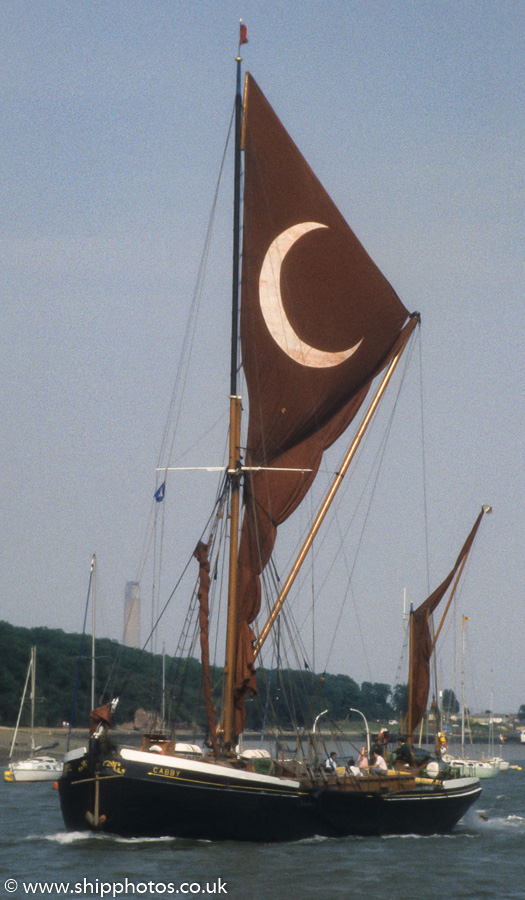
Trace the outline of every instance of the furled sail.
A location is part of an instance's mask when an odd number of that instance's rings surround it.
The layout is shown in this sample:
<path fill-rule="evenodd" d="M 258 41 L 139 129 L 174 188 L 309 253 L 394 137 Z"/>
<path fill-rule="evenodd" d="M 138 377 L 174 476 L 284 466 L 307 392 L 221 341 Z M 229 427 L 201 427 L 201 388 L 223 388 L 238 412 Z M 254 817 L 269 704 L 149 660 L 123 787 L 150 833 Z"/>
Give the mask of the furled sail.
<path fill-rule="evenodd" d="M 199 586 L 198 593 L 200 637 L 204 699 L 208 725 L 210 743 L 216 758 L 219 756 L 212 696 L 209 645 L 209 609 L 210 565 L 208 555 L 209 546 L 200 540 L 193 554 L 199 564 Z"/>
<path fill-rule="evenodd" d="M 297 508 L 313 482 L 324 452 L 349 425 L 364 399 L 372 381 L 393 356 L 415 324 L 388 282 L 368 255 L 296 147 L 251 76 L 247 74 L 243 123 L 244 174 L 244 214 L 241 298 L 241 346 L 249 399 L 246 465 L 266 467 L 245 480 L 245 510 L 239 554 L 239 631 L 236 665 L 237 732 L 242 730 L 244 689 L 255 690 L 251 625 L 260 608 L 260 576 L 271 555 L 278 527 Z"/>
<path fill-rule="evenodd" d="M 429 625 L 429 618 L 445 595 L 461 565 L 469 554 L 485 510 L 483 507 L 476 521 L 462 548 L 453 568 L 447 577 L 437 589 L 415 610 L 411 614 L 410 630 L 409 701 L 408 734 L 410 738 L 422 719 L 427 706 L 430 683 L 430 659 L 434 648 Z"/>

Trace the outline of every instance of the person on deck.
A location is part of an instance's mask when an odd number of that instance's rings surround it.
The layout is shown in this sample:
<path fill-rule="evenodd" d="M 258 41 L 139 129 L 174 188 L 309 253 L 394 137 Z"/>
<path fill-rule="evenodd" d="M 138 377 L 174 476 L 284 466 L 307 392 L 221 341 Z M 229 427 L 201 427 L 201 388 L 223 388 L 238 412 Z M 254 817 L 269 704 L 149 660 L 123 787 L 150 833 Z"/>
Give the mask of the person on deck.
<path fill-rule="evenodd" d="M 360 770 L 364 771 L 368 769 L 368 759 L 366 747 L 363 746 L 360 753 L 358 757 L 357 765 Z"/>
<path fill-rule="evenodd" d="M 325 772 L 332 774 L 335 774 L 337 768 L 337 764 L 336 762 L 337 756 L 336 752 L 332 752 L 325 762 Z"/>
<path fill-rule="evenodd" d="M 369 772 L 372 774 L 381 775 L 385 775 L 388 769 L 387 765 L 382 755 L 375 750 L 371 755 L 370 761 Z"/>
<path fill-rule="evenodd" d="M 350 757 L 347 762 L 347 772 L 352 775 L 357 776 L 361 776 L 363 773 L 361 769 L 356 766 L 354 757 Z"/>
<path fill-rule="evenodd" d="M 378 753 L 384 757 L 385 756 L 390 738 L 389 732 L 386 728 L 382 728 L 379 733 L 375 740 L 374 745 L 374 750 Z"/>
<path fill-rule="evenodd" d="M 398 745 L 394 752 L 396 760 L 409 766 L 415 765 L 415 760 L 412 748 L 405 740 L 402 736 L 398 736 Z"/>

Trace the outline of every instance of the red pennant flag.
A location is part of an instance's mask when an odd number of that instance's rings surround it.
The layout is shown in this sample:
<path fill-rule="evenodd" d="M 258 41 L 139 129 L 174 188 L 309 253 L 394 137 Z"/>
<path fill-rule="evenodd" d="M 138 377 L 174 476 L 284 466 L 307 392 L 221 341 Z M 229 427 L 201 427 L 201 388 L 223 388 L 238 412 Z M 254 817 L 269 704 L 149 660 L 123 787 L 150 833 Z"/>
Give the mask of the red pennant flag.
<path fill-rule="evenodd" d="M 241 23 L 240 26 L 240 35 L 239 44 L 241 45 L 247 43 L 248 43 L 247 30 L 247 26 Z"/>

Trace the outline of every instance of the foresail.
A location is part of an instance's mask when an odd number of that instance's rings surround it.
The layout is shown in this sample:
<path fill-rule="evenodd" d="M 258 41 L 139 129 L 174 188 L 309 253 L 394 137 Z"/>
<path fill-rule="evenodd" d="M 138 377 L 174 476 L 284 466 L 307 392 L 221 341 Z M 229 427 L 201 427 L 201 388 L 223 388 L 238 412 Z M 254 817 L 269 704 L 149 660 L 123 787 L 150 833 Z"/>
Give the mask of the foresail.
<path fill-rule="evenodd" d="M 243 124 L 244 173 L 244 213 L 241 302 L 241 337 L 243 364 L 250 399 L 246 465 L 271 468 L 248 476 L 245 483 L 245 512 L 239 556 L 239 611 L 240 621 L 236 684 L 239 731 L 242 724 L 244 688 L 255 690 L 251 625 L 260 607 L 259 576 L 270 558 L 278 527 L 298 507 L 314 480 L 324 452 L 347 428 L 362 404 L 371 383 L 401 345 L 408 313 L 396 294 L 357 239 L 283 127 L 253 79 L 247 75 Z"/>

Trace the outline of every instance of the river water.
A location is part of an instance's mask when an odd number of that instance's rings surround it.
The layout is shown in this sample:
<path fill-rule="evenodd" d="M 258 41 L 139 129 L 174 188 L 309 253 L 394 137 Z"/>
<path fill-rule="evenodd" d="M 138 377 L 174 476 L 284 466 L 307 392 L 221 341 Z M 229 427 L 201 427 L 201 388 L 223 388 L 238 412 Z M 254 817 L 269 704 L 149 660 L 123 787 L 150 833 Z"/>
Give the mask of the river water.
<path fill-rule="evenodd" d="M 416 836 L 375 838 L 316 839 L 285 845 L 216 844 L 175 839 L 130 840 L 66 831 L 61 818 L 58 795 L 51 784 L 31 785 L 1 783 L 0 790 L 0 896 L 23 897 L 126 897 L 215 896 L 246 900 L 275 900 L 356 898 L 362 900 L 428 900 L 436 898 L 510 900 L 525 898 L 525 747 L 507 745 L 505 751 L 510 762 L 523 768 L 519 771 L 510 770 L 484 782 L 481 799 L 450 835 L 421 838 Z"/>

